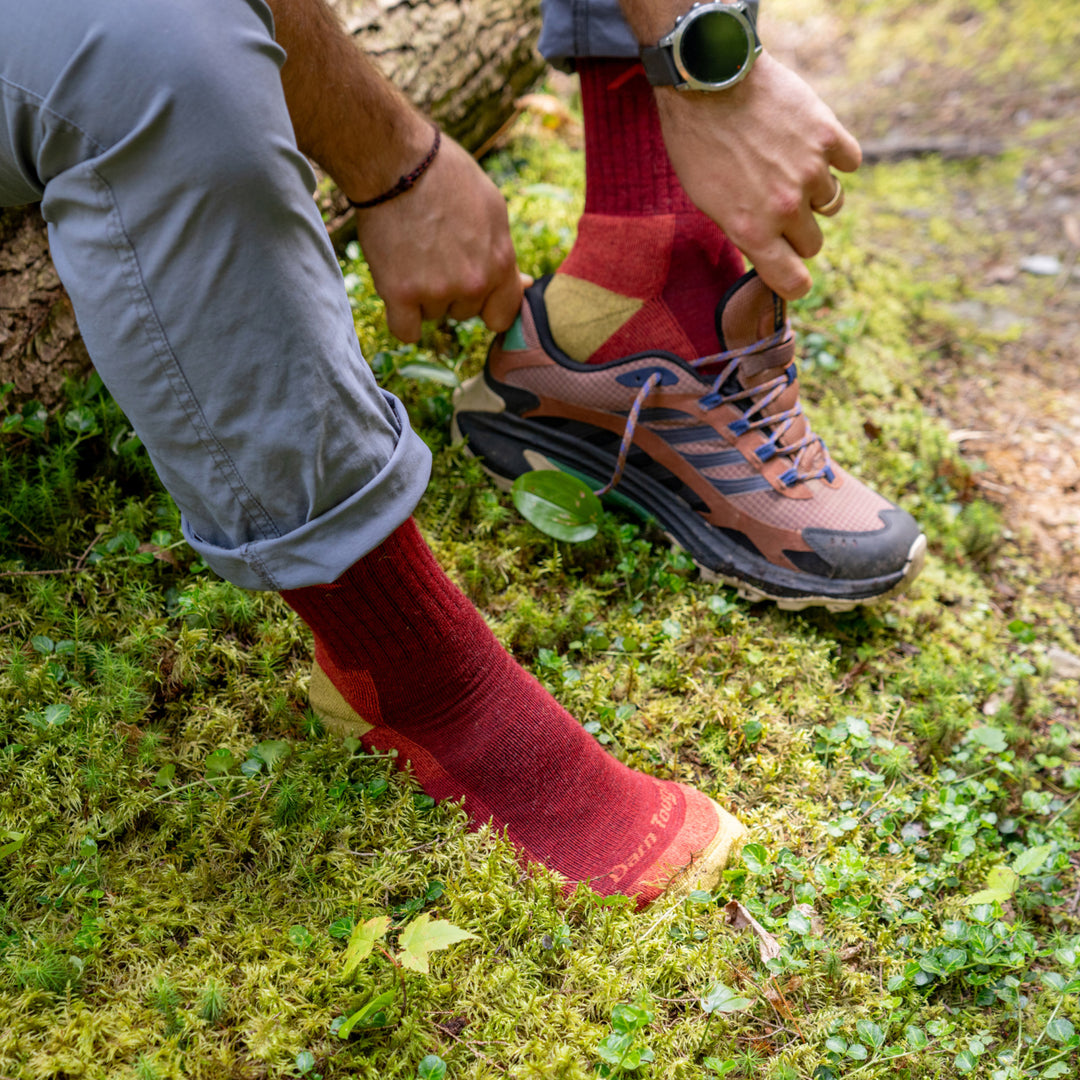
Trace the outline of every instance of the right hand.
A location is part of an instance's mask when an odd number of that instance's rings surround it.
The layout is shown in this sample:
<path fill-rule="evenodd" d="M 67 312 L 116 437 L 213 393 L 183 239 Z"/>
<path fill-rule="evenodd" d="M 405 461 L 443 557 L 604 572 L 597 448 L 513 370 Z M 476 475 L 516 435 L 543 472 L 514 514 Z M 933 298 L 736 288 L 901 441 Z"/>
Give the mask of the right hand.
<path fill-rule="evenodd" d="M 518 273 L 505 201 L 495 185 L 464 149 L 445 134 L 433 163 L 412 189 L 379 206 L 357 212 L 358 240 L 371 269 L 374 287 L 385 302 L 388 328 L 402 342 L 418 342 L 423 319 L 465 319 L 479 315 L 492 331 L 509 329 L 521 308 L 523 284 L 529 282 Z"/>
<path fill-rule="evenodd" d="M 802 260 L 818 253 L 824 239 L 811 207 L 828 203 L 838 182 L 829 169 L 853 172 L 862 161 L 859 145 L 812 89 L 796 74 L 763 51 L 746 79 L 730 89 L 713 93 L 659 89 L 655 95 L 670 161 L 692 202 L 717 224 L 752 263 L 765 283 L 786 299 L 795 299 L 809 292 L 812 278 Z"/>

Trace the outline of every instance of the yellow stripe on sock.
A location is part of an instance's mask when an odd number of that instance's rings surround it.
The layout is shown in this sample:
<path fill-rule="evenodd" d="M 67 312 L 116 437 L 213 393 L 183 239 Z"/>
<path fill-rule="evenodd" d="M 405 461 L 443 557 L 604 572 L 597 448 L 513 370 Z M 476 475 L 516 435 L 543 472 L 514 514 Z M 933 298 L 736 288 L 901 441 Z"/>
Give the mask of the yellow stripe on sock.
<path fill-rule="evenodd" d="M 574 360 L 584 362 L 641 309 L 645 301 L 607 290 L 592 282 L 566 274 L 556 274 L 547 286 L 544 297 L 549 326 L 556 345 Z"/>
<path fill-rule="evenodd" d="M 366 721 L 351 707 L 318 664 L 314 664 L 309 686 L 309 703 L 312 710 L 328 729 L 342 737 L 360 737 L 375 726 Z"/>

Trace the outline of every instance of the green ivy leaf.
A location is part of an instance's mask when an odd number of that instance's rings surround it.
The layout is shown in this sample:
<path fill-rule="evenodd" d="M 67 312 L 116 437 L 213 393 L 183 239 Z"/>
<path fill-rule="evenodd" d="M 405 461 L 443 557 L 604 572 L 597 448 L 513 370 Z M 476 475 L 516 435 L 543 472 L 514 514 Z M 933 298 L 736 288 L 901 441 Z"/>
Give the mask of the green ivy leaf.
<path fill-rule="evenodd" d="M 167 763 L 158 770 L 153 781 L 155 787 L 165 788 L 171 785 L 176 773 L 176 767 L 175 763 Z"/>
<path fill-rule="evenodd" d="M 404 967 L 425 974 L 429 973 L 428 953 L 445 949 L 456 943 L 471 939 L 475 939 L 476 935 L 462 929 L 445 920 L 432 920 L 427 912 L 420 915 L 405 927 L 399 938 L 400 951 L 397 955 L 398 962 Z"/>
<path fill-rule="evenodd" d="M 970 736 L 972 740 L 994 753 L 999 753 L 1008 749 L 1008 743 L 1002 731 L 990 726 L 984 725 L 972 729 Z"/>
<path fill-rule="evenodd" d="M 957 1056 L 954 1062 L 954 1066 L 958 1072 L 966 1074 L 974 1069 L 977 1063 L 976 1057 L 969 1051 L 965 1050 L 960 1052 Z"/>
<path fill-rule="evenodd" d="M 618 1004 L 612 1009 L 611 1024 L 614 1030 L 622 1033 L 633 1032 L 645 1027 L 653 1021 L 655 1015 L 648 1009 L 638 1006 L 623 1004 Z"/>
<path fill-rule="evenodd" d="M 284 740 L 267 740 L 257 744 L 251 752 L 256 757 L 260 760 L 270 769 L 290 753 L 290 744 Z"/>
<path fill-rule="evenodd" d="M 293 925 L 288 930 L 287 935 L 291 943 L 298 948 L 303 949 L 309 948 L 314 942 L 314 937 L 307 928 L 301 925 Z"/>
<path fill-rule="evenodd" d="M 588 540 L 597 534 L 603 511 L 599 498 L 580 480 L 558 470 L 536 470 L 522 474 L 514 481 L 511 491 L 512 500 L 522 516 L 542 532 L 564 542 L 580 542 Z"/>
<path fill-rule="evenodd" d="M 370 955 L 373 950 L 375 942 L 387 932 L 391 921 L 388 916 L 378 916 L 356 925 L 349 938 L 344 958 L 345 978 L 347 982 L 355 978 L 360 963 Z"/>

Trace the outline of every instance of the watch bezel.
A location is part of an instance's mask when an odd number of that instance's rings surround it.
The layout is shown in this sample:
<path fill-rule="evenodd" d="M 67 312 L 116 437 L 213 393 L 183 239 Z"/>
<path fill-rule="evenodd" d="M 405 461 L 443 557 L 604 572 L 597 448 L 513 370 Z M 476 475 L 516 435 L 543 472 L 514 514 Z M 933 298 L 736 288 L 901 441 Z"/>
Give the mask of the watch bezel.
<path fill-rule="evenodd" d="M 725 89 L 742 81 L 748 75 L 761 48 L 754 23 L 746 13 L 749 6 L 744 0 L 735 0 L 731 3 L 724 3 L 713 0 L 713 2 L 695 3 L 685 15 L 680 18 L 671 32 L 657 44 L 662 47 L 667 46 L 671 48 L 672 63 L 683 81 L 677 88 L 681 90 L 699 90 L 711 92 Z M 713 82 L 699 79 L 688 69 L 682 55 L 682 42 L 688 28 L 699 19 L 714 14 L 735 19 L 744 31 L 747 43 L 747 54 L 735 75 L 725 81 Z"/>

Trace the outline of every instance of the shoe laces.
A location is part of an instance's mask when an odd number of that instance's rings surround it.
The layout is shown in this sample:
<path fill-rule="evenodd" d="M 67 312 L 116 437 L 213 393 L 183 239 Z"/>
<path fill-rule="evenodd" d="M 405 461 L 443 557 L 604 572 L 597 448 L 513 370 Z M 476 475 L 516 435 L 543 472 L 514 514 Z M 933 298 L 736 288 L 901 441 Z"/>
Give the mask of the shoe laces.
<path fill-rule="evenodd" d="M 762 354 L 785 341 L 788 333 L 786 328 L 770 336 L 740 348 L 701 357 L 689 362 L 696 369 L 723 364 L 709 391 L 698 400 L 707 411 L 728 404 L 752 403 L 741 416 L 727 426 L 734 436 L 739 436 L 750 430 L 765 430 L 770 436 L 755 452 L 762 464 L 779 454 L 790 458 L 792 464 L 778 479 L 788 489 L 800 483 L 822 478 L 830 482 L 835 478 L 830 456 L 825 442 L 812 432 L 807 419 L 804 436 L 792 444 L 781 445 L 781 441 L 799 417 L 805 416 L 800 399 L 792 407 L 779 413 L 768 415 L 764 411 L 796 378 L 795 362 L 789 364 L 783 373 L 760 385 L 724 394 L 722 389 L 733 378 L 742 362 L 749 357 Z M 621 480 L 643 405 L 662 380 L 659 373 L 653 372 L 642 384 L 628 413 L 614 473 L 607 484 L 595 492 L 598 497 L 608 494 Z M 821 464 L 815 469 L 803 470 L 803 463 L 814 459 L 814 447 L 819 448 Z"/>

